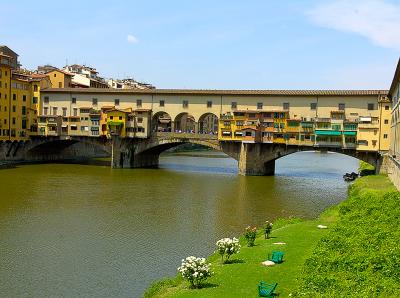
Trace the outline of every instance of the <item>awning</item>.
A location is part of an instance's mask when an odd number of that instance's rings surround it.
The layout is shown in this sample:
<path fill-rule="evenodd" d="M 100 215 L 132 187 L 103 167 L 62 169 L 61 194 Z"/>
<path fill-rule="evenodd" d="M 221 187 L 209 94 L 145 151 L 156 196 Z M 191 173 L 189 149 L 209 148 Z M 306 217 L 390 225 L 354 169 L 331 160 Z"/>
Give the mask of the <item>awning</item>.
<path fill-rule="evenodd" d="M 121 126 L 124 124 L 122 122 L 110 121 L 106 123 L 110 126 Z"/>
<path fill-rule="evenodd" d="M 346 136 L 356 136 L 357 134 L 357 132 L 355 131 L 344 131 L 343 135 L 344 134 Z"/>
<path fill-rule="evenodd" d="M 231 135 L 231 132 L 225 131 L 224 132 L 223 130 L 222 135 Z"/>
<path fill-rule="evenodd" d="M 363 122 L 371 122 L 372 120 L 372 118 L 370 117 L 360 117 L 360 121 Z"/>
<path fill-rule="evenodd" d="M 336 136 L 340 136 L 342 134 L 341 131 L 327 130 L 316 130 L 315 133 L 317 135 L 321 135 Z"/>

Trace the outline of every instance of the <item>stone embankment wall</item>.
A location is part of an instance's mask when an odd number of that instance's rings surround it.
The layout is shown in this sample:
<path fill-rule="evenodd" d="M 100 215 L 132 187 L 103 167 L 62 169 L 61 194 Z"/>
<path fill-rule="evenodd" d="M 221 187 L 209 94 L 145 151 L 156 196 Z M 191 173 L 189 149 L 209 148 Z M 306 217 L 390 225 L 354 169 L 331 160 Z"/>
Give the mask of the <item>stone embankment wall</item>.
<path fill-rule="evenodd" d="M 387 174 L 390 179 L 399 191 L 400 189 L 400 161 L 394 158 L 390 155 L 388 154 L 384 156 L 383 161 L 380 172 L 381 173 Z"/>

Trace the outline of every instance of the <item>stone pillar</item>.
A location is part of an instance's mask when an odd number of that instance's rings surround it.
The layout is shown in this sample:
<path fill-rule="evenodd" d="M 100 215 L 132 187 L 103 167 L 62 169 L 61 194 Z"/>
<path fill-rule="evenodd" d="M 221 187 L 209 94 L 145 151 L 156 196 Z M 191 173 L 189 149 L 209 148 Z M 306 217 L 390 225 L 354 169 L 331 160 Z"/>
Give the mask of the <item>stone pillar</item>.
<path fill-rule="evenodd" d="M 134 148 L 133 144 L 126 139 L 123 139 L 117 136 L 113 137 L 112 138 L 112 154 L 111 167 L 114 168 L 133 168 L 134 166 Z"/>
<path fill-rule="evenodd" d="M 251 176 L 255 176 L 274 175 L 275 171 L 275 157 L 267 152 L 263 152 L 263 144 L 257 143 L 256 144 L 250 143 L 242 143 L 239 158 L 239 174 L 244 175 Z"/>

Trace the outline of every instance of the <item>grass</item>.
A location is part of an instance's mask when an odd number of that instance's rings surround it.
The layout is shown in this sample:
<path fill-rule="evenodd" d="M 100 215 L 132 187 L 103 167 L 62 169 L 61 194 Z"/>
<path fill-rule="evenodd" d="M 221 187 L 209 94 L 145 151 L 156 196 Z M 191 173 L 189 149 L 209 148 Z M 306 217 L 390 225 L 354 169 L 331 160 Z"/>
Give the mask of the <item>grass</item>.
<path fill-rule="evenodd" d="M 397 247 L 394 253 L 399 255 L 397 243 L 393 241 L 393 230 L 397 230 L 397 223 L 389 224 L 382 235 L 374 217 L 379 211 L 379 207 L 389 214 L 396 214 L 398 200 L 394 203 L 393 198 L 387 198 L 392 194 L 399 194 L 386 176 L 368 176 L 357 180 L 349 191 L 349 199 L 342 203 L 327 210 L 316 220 L 284 219 L 276 221 L 272 232 L 271 239 L 265 240 L 263 234 L 259 232 L 254 247 L 246 247 L 242 236 L 241 240 L 242 248 L 240 253 L 232 257 L 232 263 L 222 265 L 219 255 L 214 254 L 208 258 L 215 274 L 207 280 L 204 288 L 194 290 L 188 288 L 188 283 L 179 276 L 157 282 L 146 291 L 144 297 L 258 297 L 257 285 L 261 280 L 271 283 L 278 282 L 276 293 L 282 297 L 307 295 L 309 297 L 343 297 L 342 293 L 335 290 L 335 285 L 346 286 L 350 294 L 354 283 L 361 282 L 355 278 L 365 264 L 361 263 L 348 267 L 343 271 L 337 262 L 344 261 L 347 265 L 357 261 L 352 255 L 360 257 L 359 261 L 365 260 L 368 253 L 372 253 L 372 257 L 367 257 L 368 263 L 378 258 L 381 262 L 389 260 L 393 246 Z M 274 249 L 285 252 L 284 263 L 270 267 L 260 265 Z M 384 287 L 396 288 L 394 280 L 380 277 L 376 280 L 382 283 Z M 384 267 L 391 275 L 400 261 L 400 257 L 394 260 L 389 267 Z M 370 293 L 370 288 L 366 283 L 377 285 L 371 281 L 372 275 L 367 278 L 363 275 L 364 281 L 360 289 L 366 288 Z M 342 257 L 343 251 L 340 247 L 344 243 L 350 244 L 351 249 L 346 245 L 345 257 Z M 380 256 L 383 248 L 389 251 L 382 260 Z M 318 224 L 327 225 L 329 229 L 317 229 Z M 389 233 L 391 241 L 381 243 Z M 274 245 L 275 242 L 285 242 L 287 245 Z M 363 228 L 355 228 L 361 226 L 358 217 L 362 218 Z M 370 245 L 380 246 L 375 251 Z M 376 267 L 371 273 L 377 274 Z M 389 223 L 384 220 L 383 227 Z M 388 216 L 393 220 L 396 215 Z M 328 278 L 328 284 L 323 283 Z M 389 294 L 393 292 L 380 291 Z M 372 294 L 364 297 L 374 297 Z M 353 231 L 349 234 L 346 229 Z M 328 266 L 330 270 L 324 270 Z M 346 282 L 350 278 L 352 282 Z"/>
<path fill-rule="evenodd" d="M 364 176 L 373 175 L 375 174 L 375 167 L 368 163 L 363 161 L 360 161 L 359 170 L 360 176 Z"/>
<path fill-rule="evenodd" d="M 310 258 L 305 263 L 299 289 L 296 296 L 323 297 L 400 297 L 400 246 L 398 242 L 400 238 L 400 231 L 398 227 L 400 216 L 400 193 L 394 187 L 386 176 L 368 176 L 359 180 L 350 188 L 348 200 L 339 205 L 338 212 L 339 217 L 334 229 L 321 239 Z"/>

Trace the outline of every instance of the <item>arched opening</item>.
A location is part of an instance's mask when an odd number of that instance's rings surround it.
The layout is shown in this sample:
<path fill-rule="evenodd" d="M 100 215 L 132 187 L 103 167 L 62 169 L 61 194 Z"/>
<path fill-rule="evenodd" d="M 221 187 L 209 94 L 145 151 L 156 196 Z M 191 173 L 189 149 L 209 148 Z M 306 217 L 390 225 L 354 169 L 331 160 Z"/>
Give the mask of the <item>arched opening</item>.
<path fill-rule="evenodd" d="M 218 134 L 218 118 L 215 114 L 211 113 L 207 113 L 202 115 L 199 119 L 198 124 L 198 133 L 203 134 L 211 134 L 215 135 Z"/>
<path fill-rule="evenodd" d="M 174 123 L 174 132 L 179 133 L 196 133 L 196 123 L 195 118 L 191 115 L 187 113 L 181 113 L 176 116 Z"/>
<path fill-rule="evenodd" d="M 167 113 L 162 111 L 154 114 L 152 120 L 152 131 L 155 132 L 171 132 L 172 130 L 172 121 L 171 116 Z"/>

